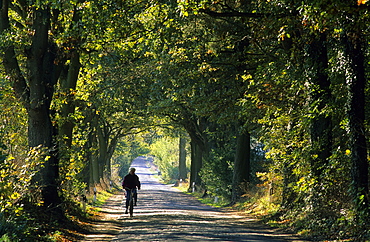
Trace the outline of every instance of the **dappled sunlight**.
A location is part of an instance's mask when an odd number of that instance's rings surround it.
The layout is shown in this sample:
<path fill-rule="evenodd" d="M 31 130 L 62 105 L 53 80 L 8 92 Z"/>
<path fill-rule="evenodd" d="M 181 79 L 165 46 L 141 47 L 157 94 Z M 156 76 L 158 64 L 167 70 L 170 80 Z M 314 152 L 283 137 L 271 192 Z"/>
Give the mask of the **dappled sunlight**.
<path fill-rule="evenodd" d="M 89 235 L 86 241 L 202 241 L 300 241 L 287 234 L 281 233 L 262 224 L 256 222 L 256 218 L 243 216 L 239 213 L 229 211 L 225 209 L 211 207 L 200 203 L 196 198 L 180 192 L 170 185 L 161 184 L 150 171 L 150 165 L 144 158 L 136 158 L 131 166 L 135 167 L 142 184 L 142 189 L 138 191 L 138 200 L 137 205 L 134 210 L 134 216 L 132 217 L 125 213 L 124 202 L 125 197 L 123 191 L 118 195 L 111 198 L 108 203 L 102 206 L 102 212 L 108 220 L 97 226 L 97 232 L 96 237 Z M 108 235 L 103 237 L 104 232 Z"/>
<path fill-rule="evenodd" d="M 113 241 L 130 241 L 134 240 L 141 241 L 289 241 L 286 235 L 277 233 L 269 228 L 255 222 L 255 218 L 250 218 L 218 208 L 214 208 L 200 203 L 196 198 L 180 192 L 170 185 L 163 185 L 155 179 L 149 168 L 148 164 L 143 159 L 139 158 L 134 160 L 132 166 L 136 168 L 136 173 L 139 177 L 142 184 L 142 188 L 138 193 L 138 205 L 134 210 L 134 216 L 131 218 L 123 212 L 122 202 L 116 206 L 121 207 L 122 214 L 116 212 L 115 216 L 119 216 L 117 220 L 121 223 L 122 229 L 120 233 Z M 123 202 L 124 197 L 123 194 L 121 197 Z"/>

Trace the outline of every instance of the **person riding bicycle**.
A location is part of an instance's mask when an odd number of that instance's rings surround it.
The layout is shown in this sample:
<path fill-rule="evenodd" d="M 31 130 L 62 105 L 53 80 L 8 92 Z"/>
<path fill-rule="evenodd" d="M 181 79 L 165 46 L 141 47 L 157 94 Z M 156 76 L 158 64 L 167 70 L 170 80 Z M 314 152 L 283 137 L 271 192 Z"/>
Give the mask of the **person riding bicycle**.
<path fill-rule="evenodd" d="M 123 181 L 122 184 L 123 189 L 126 190 L 126 209 L 125 213 L 127 214 L 128 213 L 128 209 L 130 198 L 131 200 L 131 195 L 133 195 L 134 201 L 134 206 L 136 206 L 137 202 L 137 189 L 140 190 L 141 186 L 141 184 L 139 180 L 139 178 L 135 173 L 136 169 L 131 167 L 129 173 L 125 176 Z M 131 194 L 131 190 L 132 192 L 134 194 Z"/>

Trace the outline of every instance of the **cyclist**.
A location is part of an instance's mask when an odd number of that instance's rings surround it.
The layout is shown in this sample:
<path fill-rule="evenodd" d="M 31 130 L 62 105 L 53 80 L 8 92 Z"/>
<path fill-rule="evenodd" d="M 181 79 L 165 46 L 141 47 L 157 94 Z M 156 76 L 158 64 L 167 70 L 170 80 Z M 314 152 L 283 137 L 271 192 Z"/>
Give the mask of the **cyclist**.
<path fill-rule="evenodd" d="M 136 169 L 132 167 L 127 175 L 125 176 L 123 181 L 122 184 L 123 189 L 126 190 L 126 209 L 125 213 L 128 214 L 128 208 L 131 195 L 133 195 L 134 201 L 134 206 L 136 206 L 137 202 L 137 189 L 140 190 L 141 186 L 141 184 L 139 180 L 139 177 L 135 174 L 136 170 Z M 129 190 L 132 189 L 134 190 Z"/>

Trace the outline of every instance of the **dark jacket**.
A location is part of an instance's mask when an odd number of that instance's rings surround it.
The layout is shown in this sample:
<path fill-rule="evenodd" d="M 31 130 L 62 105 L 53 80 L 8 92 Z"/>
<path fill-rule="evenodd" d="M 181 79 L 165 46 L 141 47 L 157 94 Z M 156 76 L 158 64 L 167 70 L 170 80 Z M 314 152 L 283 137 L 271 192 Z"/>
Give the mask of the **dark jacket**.
<path fill-rule="evenodd" d="M 136 174 L 132 175 L 130 173 L 125 176 L 123 181 L 122 184 L 123 188 L 127 188 L 125 187 L 132 189 L 137 187 L 139 189 L 141 188 L 141 184 L 139 180 L 139 178 Z"/>

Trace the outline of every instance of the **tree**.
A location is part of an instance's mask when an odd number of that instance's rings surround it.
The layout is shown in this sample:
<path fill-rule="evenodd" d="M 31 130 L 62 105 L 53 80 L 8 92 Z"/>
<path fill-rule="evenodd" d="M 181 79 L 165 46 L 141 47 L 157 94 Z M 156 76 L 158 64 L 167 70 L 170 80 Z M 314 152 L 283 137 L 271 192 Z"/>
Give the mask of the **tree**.
<path fill-rule="evenodd" d="M 250 174 L 251 172 L 251 168 L 250 159 L 251 149 L 250 134 L 246 131 L 241 130 L 237 138 L 237 143 L 235 159 L 234 164 L 233 181 L 232 188 L 232 202 L 235 203 L 241 198 L 245 191 L 244 189 L 248 189 L 249 184 L 251 180 Z"/>
<path fill-rule="evenodd" d="M 126 19 L 132 19 L 121 11 L 122 4 L 117 4 L 113 1 L 106 1 L 110 8 L 106 8 L 100 4 L 87 4 L 81 1 L 69 2 L 45 2 L 33 1 L 29 3 L 21 2 L 13 2 L 6 0 L 1 2 L 0 20 L 1 44 L 1 55 L 2 63 L 15 92 L 28 112 L 28 138 L 30 147 L 36 147 L 40 145 L 46 150 L 45 163 L 39 167 L 40 171 L 33 181 L 35 185 L 39 183 L 43 201 L 45 206 L 59 208 L 60 201 L 58 192 L 60 158 L 69 160 L 67 152 L 72 140 L 72 130 L 76 121 L 73 115 L 75 108 L 75 89 L 82 61 L 90 53 L 101 50 L 104 43 L 109 43 L 119 37 L 108 30 L 115 29 L 121 34 L 130 23 Z M 127 9 L 139 9 L 147 7 L 145 3 L 139 4 L 132 1 L 125 2 Z M 56 101 L 55 106 L 56 110 L 51 109 L 52 101 Z M 58 95 L 53 95 L 57 88 L 60 88 Z M 65 149 L 62 153 L 60 143 Z M 104 41 L 94 41 L 100 38 Z M 58 134 L 61 139 L 57 141 Z M 59 97 L 61 102 L 56 102 Z M 66 164 L 70 161 L 61 163 Z"/>
<path fill-rule="evenodd" d="M 344 52 L 348 61 L 349 76 L 347 74 L 347 83 L 349 84 L 348 93 L 348 124 L 350 131 L 349 137 L 350 139 L 351 159 L 352 163 L 351 171 L 352 177 L 352 193 L 355 209 L 357 213 L 357 217 L 365 221 L 368 219 L 369 207 L 369 165 L 367 155 L 367 145 L 365 133 L 365 87 L 367 82 L 366 78 L 365 57 L 365 40 L 363 34 L 362 17 L 359 12 L 350 12 L 345 15 L 355 21 L 352 23 L 345 22 L 343 37 Z"/>
<path fill-rule="evenodd" d="M 54 87 L 59 77 L 63 60 L 59 59 L 57 55 L 58 49 L 55 43 L 49 37 L 49 31 L 51 27 L 52 14 L 48 5 L 41 6 L 15 5 L 8 1 L 2 1 L 1 12 L 1 25 L 0 29 L 2 36 L 11 40 L 2 43 L 2 59 L 5 70 L 7 73 L 17 95 L 22 101 L 28 113 L 28 141 L 30 147 L 43 146 L 47 151 L 45 158 L 45 163 L 40 168 L 40 172 L 33 181 L 35 185 L 40 182 L 41 193 L 43 202 L 46 207 L 57 207 L 60 202 L 59 195 L 57 190 L 58 168 L 58 159 L 55 154 L 55 144 L 53 138 L 55 131 L 51 119 L 50 106 L 52 99 Z M 17 36 L 27 41 L 27 46 L 22 47 L 26 49 L 16 49 L 16 45 L 15 38 L 10 36 L 11 32 L 19 30 L 12 27 L 20 26 L 21 31 L 29 29 L 30 33 L 29 38 L 26 36 Z M 22 22 L 18 23 L 11 18 L 18 15 Z M 25 65 L 29 75 L 26 77 L 23 69 Z M 31 19 L 27 19 L 29 15 L 26 12 L 33 12 Z M 10 7 L 14 7 L 18 12 L 10 11 Z M 27 58 L 27 64 L 23 60 L 23 55 Z M 28 20 L 32 20 L 32 26 L 29 26 Z"/>
<path fill-rule="evenodd" d="M 333 205 L 335 199 L 345 199 L 331 196 L 335 189 L 345 190 L 346 178 L 342 175 L 340 188 L 331 185 L 333 181 L 339 179 L 333 174 L 338 174 L 337 159 L 342 156 L 338 150 L 340 146 L 338 141 L 344 133 L 338 132 L 340 124 L 335 119 L 344 117 L 334 110 L 340 106 L 339 102 L 343 104 L 341 85 L 335 86 L 339 83 L 335 78 L 342 78 L 334 71 L 345 73 L 349 87 L 348 109 L 341 107 L 342 113 L 348 113 L 348 127 L 350 131 L 352 163 L 352 184 L 358 184 L 351 187 L 361 195 L 352 195 L 358 204 L 359 198 L 365 207 L 368 188 L 368 163 L 365 158 L 366 148 L 364 133 L 364 86 L 365 80 L 363 43 L 364 39 L 361 34 L 364 29 L 361 24 L 367 16 L 366 2 L 360 1 L 343 2 L 337 1 L 328 4 L 321 1 L 305 2 L 293 1 L 276 1 L 258 5 L 252 3 L 220 1 L 204 1 L 200 4 L 196 1 L 180 1 L 182 9 L 185 13 L 193 12 L 199 15 L 205 13 L 214 18 L 233 20 L 249 20 L 251 30 L 244 39 L 252 40 L 241 46 L 250 48 L 251 42 L 256 43 L 254 58 L 248 58 L 248 52 L 239 53 L 238 58 L 246 65 L 240 66 L 246 70 L 247 64 L 254 63 L 256 67 L 254 71 L 248 69 L 251 81 L 245 100 L 251 99 L 264 116 L 257 121 L 264 125 L 264 143 L 271 144 L 269 154 L 276 155 L 272 169 L 282 166 L 285 191 L 288 199 L 283 199 L 287 205 L 296 192 L 285 189 L 299 183 L 301 188 L 298 192 L 302 198 L 308 195 L 316 205 L 312 214 L 317 210 L 324 209 L 328 214 L 321 213 L 325 218 L 330 212 L 323 207 Z M 336 44 L 339 36 L 343 36 L 344 51 Z M 338 51 L 345 54 L 344 61 L 337 55 Z M 299 200 L 296 204 L 311 206 L 310 201 L 306 204 Z M 342 162 L 342 168 L 348 169 L 347 163 Z M 356 95 L 353 94 L 354 88 L 356 85 Z M 342 69 L 335 66 L 341 64 Z M 310 113 L 309 118 L 304 112 Z M 334 113 L 337 118 L 331 118 Z M 309 100 L 309 104 L 304 100 Z M 310 136 L 305 135 L 309 132 Z"/>
<path fill-rule="evenodd" d="M 313 191 L 313 203 L 315 207 L 315 210 L 323 209 L 324 202 L 328 194 L 322 194 L 327 192 L 324 184 L 326 179 L 326 174 L 325 170 L 328 169 L 328 165 L 332 152 L 332 142 L 331 117 L 328 113 L 331 103 L 331 98 L 330 81 L 327 73 L 328 69 L 328 58 L 326 33 L 321 33 L 318 37 L 314 37 L 309 44 L 307 54 L 309 58 L 310 64 L 307 64 L 313 68 L 308 75 L 311 81 L 310 91 L 311 89 L 310 99 L 312 114 L 313 115 L 310 130 L 310 134 L 312 145 L 312 153 L 311 164 L 312 174 L 315 180 L 316 179 Z"/>
<path fill-rule="evenodd" d="M 179 142 L 179 179 L 184 181 L 187 179 L 187 175 L 186 158 L 187 154 L 186 153 L 186 139 L 184 134 L 182 133 L 180 133 Z"/>

